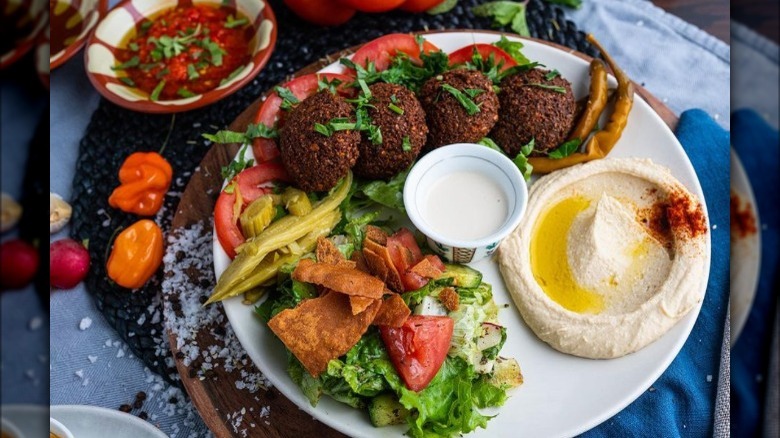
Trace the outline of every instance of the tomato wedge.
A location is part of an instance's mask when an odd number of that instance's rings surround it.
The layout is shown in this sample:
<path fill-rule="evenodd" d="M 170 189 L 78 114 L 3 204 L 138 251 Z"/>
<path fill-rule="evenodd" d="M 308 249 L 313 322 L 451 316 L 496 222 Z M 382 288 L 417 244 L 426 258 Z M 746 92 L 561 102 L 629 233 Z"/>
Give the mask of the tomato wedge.
<path fill-rule="evenodd" d="M 319 80 L 324 78 L 330 81 L 337 79 L 346 84 L 353 81 L 354 77 L 350 75 L 330 73 L 317 73 L 300 76 L 282 85 L 282 87 L 289 89 L 298 99 L 302 100 L 318 91 Z M 253 123 L 281 127 L 284 122 L 284 113 L 280 109 L 283 99 L 274 91 L 266 98 L 255 117 Z M 257 161 L 261 163 L 271 160 L 279 156 L 279 152 L 276 141 L 272 139 L 258 138 L 253 141 L 253 152 Z M 340 95 L 350 96 L 354 91 L 341 85 L 337 90 Z"/>
<path fill-rule="evenodd" d="M 442 271 L 446 270 L 444 265 L 438 257 L 434 255 L 427 255 L 423 257 L 422 253 L 416 241 L 412 232 L 405 228 L 402 228 L 387 239 L 387 248 L 394 265 L 400 276 L 405 291 L 416 290 L 424 286 L 428 283 L 429 279 L 410 271 L 415 266 L 426 257 L 431 263 Z"/>
<path fill-rule="evenodd" d="M 284 0 L 284 4 L 290 8 L 295 14 L 304 20 L 318 25 L 327 26 L 335 26 L 340 25 L 348 21 L 355 15 L 356 10 L 352 8 L 346 7 L 336 0 Z"/>
<path fill-rule="evenodd" d="M 237 184 L 242 200 L 241 209 L 264 194 L 270 193 L 271 189 L 267 184 L 274 181 L 291 181 L 283 165 L 277 162 L 265 162 L 244 170 L 233 179 Z M 222 247 L 231 259 L 236 256 L 235 248 L 243 243 L 245 239 L 241 230 L 238 225 L 238 218 L 233 214 L 236 201 L 236 194 L 222 191 L 217 200 L 214 212 L 214 222 L 218 239 Z"/>
<path fill-rule="evenodd" d="M 493 45 L 489 44 L 480 43 L 466 46 L 459 49 L 449 54 L 449 62 L 451 66 L 458 64 L 464 64 L 471 61 L 475 50 L 486 60 L 492 55 L 497 66 L 503 62 L 500 72 L 517 65 L 517 62 L 507 53 L 503 50 Z"/>
<path fill-rule="evenodd" d="M 371 41 L 363 45 L 351 58 L 353 62 L 361 66 L 365 67 L 369 62 L 373 62 L 377 71 L 382 71 L 386 69 L 390 66 L 392 59 L 398 52 L 402 52 L 406 54 L 412 59 L 418 62 L 421 62 L 420 58 L 421 50 L 414 36 L 409 34 L 389 34 Z M 427 53 L 439 51 L 439 48 L 426 40 L 424 39 L 422 52 Z"/>
<path fill-rule="evenodd" d="M 381 337 L 388 351 L 391 361 L 407 387 L 413 391 L 419 391 L 425 389 L 438 372 L 447 356 L 454 327 L 454 322 L 451 318 L 444 316 L 426 316 L 414 315 L 409 317 L 401 327 L 396 328 L 385 326 L 379 327 Z"/>

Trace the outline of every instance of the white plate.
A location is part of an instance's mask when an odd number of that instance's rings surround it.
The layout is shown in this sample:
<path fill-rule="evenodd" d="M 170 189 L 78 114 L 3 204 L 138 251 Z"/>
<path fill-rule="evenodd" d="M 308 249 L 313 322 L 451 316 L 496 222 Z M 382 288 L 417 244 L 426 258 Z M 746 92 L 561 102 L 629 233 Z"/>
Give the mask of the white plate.
<path fill-rule="evenodd" d="M 15 426 L 22 433 L 25 438 L 30 438 L 45 437 L 49 429 L 49 410 L 48 406 L 20 404 L 15 404 L 11 405 L 2 405 L 2 417 Z"/>
<path fill-rule="evenodd" d="M 51 417 L 63 424 L 76 438 L 168 438 L 165 434 L 150 423 L 135 416 L 116 410 L 92 406 L 78 405 L 57 405 L 50 408 Z"/>
<path fill-rule="evenodd" d="M 732 241 L 731 249 L 730 286 L 731 345 L 734 345 L 746 323 L 755 295 L 758 282 L 761 252 L 761 232 L 757 206 L 751 185 L 741 162 L 736 152 L 731 149 L 731 191 L 739 197 L 743 207 L 745 203 L 750 204 L 756 221 L 757 229 L 756 233 Z"/>
<path fill-rule="evenodd" d="M 641 395 L 663 372 L 681 349 L 693 326 L 701 308 L 699 304 L 663 337 L 639 352 L 622 358 L 605 361 L 583 359 L 558 352 L 539 340 L 525 324 L 505 288 L 496 263 L 487 260 L 473 265 L 484 274 L 484 280 L 492 284 L 496 303 L 511 305 L 499 314 L 500 321 L 507 327 L 508 338 L 501 355 L 517 358 L 522 368 L 525 383 L 513 392 L 504 406 L 491 412 L 500 414 L 488 422 L 488 429 L 479 429 L 469 436 L 487 437 L 508 436 L 550 437 L 575 435 L 590 429 L 614 415 Z M 243 306 L 241 296 L 224 302 L 226 313 L 238 338 L 256 365 L 278 389 L 298 406 L 322 422 L 346 434 L 357 437 L 398 437 L 406 430 L 405 426 L 378 429 L 371 426 L 366 412 L 356 410 L 324 396 L 314 409 L 286 373 L 286 355 L 284 347 L 256 317 L 251 306 Z M 703 202 L 703 194 L 692 166 L 675 136 L 648 104 L 637 96 L 624 133 L 610 156 L 619 157 L 646 157 L 671 169 L 673 174 Z M 532 41 L 524 41 L 523 52 L 528 58 L 556 69 L 571 82 L 576 98 L 586 96 L 589 82 L 588 63 L 572 54 Z M 472 43 L 492 43 L 500 37 L 494 33 L 463 32 L 426 34 L 426 38 L 447 53 Z M 228 265 L 229 260 L 215 237 L 214 252 L 215 271 L 218 277 Z M 322 71 L 337 72 L 342 68 L 335 62 Z M 701 294 L 707 288 L 705 280 Z M 710 246 L 708 234 L 707 255 Z M 709 273 L 709 256 L 706 263 Z"/>

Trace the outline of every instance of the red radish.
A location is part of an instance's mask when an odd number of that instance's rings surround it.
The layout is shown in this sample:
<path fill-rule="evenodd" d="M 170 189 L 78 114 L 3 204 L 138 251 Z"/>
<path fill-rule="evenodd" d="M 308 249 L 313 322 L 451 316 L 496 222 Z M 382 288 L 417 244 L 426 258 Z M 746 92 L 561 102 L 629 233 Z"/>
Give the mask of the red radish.
<path fill-rule="evenodd" d="M 14 239 L 5 242 L 0 245 L 0 288 L 4 289 L 18 289 L 23 287 L 30 283 L 38 270 L 39 264 L 39 256 L 36 248 L 28 243 L 20 239 Z"/>
<path fill-rule="evenodd" d="M 50 244 L 50 283 L 51 287 L 59 289 L 70 289 L 74 287 L 84 279 L 89 271 L 90 261 L 90 256 L 88 251 L 82 244 L 71 239 L 61 239 Z"/>

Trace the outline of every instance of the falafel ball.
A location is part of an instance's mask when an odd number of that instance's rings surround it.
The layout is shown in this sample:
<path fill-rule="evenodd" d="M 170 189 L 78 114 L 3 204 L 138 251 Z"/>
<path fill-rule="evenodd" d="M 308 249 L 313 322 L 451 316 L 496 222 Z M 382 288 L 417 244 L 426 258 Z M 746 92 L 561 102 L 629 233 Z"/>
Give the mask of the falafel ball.
<path fill-rule="evenodd" d="M 410 90 L 400 85 L 387 83 L 377 83 L 369 87 L 372 95 L 371 106 L 367 110 L 372 123 L 379 128 L 382 134 L 382 142 L 374 145 L 364 132 L 359 147 L 359 156 L 354 169 L 355 174 L 369 179 L 388 179 L 409 167 L 419 154 L 426 142 L 428 130 L 425 120 L 425 114 L 418 100 Z"/>
<path fill-rule="evenodd" d="M 449 144 L 466 142 L 473 143 L 478 141 L 488 134 L 498 120 L 499 101 L 493 88 L 493 84 L 483 73 L 474 70 L 456 69 L 430 79 L 424 83 L 419 92 L 419 98 L 425 112 L 429 133 L 427 147 L 431 149 Z M 459 102 L 453 94 L 443 88 L 444 83 L 463 93 L 479 107 L 479 111 L 470 116 L 466 108 Z"/>
<path fill-rule="evenodd" d="M 548 80 L 545 76 L 550 72 L 542 69 L 531 69 L 504 78 L 500 84 L 499 98 L 501 110 L 499 119 L 489 136 L 511 157 L 516 156 L 522 147 L 534 139 L 534 151 L 545 152 L 556 148 L 565 141 L 575 122 L 576 104 L 569 81 L 558 75 Z M 564 93 L 546 87 L 557 87 L 566 91 Z"/>
<path fill-rule="evenodd" d="M 360 141 L 360 133 L 352 130 L 335 131 L 330 137 L 315 131 L 315 123 L 326 125 L 334 118 L 344 118 L 354 121 L 354 108 L 342 98 L 324 90 L 305 99 L 287 114 L 286 121 L 280 132 L 280 150 L 282 163 L 299 188 L 307 192 L 316 191 L 325 191 L 333 188 L 342 177 L 346 176 L 349 170 L 356 162 L 358 155 L 358 145 Z"/>

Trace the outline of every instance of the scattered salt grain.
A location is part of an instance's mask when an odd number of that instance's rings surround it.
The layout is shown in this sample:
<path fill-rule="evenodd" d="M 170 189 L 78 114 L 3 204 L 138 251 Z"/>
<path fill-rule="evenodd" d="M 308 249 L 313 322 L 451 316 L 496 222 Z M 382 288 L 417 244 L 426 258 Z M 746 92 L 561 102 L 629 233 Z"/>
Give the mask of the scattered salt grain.
<path fill-rule="evenodd" d="M 80 321 L 79 328 L 82 332 L 88 329 L 92 324 L 92 319 L 88 317 L 85 317 Z"/>
<path fill-rule="evenodd" d="M 707 375 L 706 377 L 706 381 L 709 382 L 711 382 L 713 378 L 713 376 L 711 375 Z"/>
<path fill-rule="evenodd" d="M 34 317 L 29 321 L 28 326 L 29 330 L 33 331 L 38 329 L 42 326 L 43 322 L 42 318 L 37 316 L 35 317 Z"/>
<path fill-rule="evenodd" d="M 87 357 L 90 363 L 95 364 L 98 358 L 97 356 L 89 355 Z"/>
<path fill-rule="evenodd" d="M 717 224 L 713 224 L 712 227 L 713 230 L 717 229 Z"/>
<path fill-rule="evenodd" d="M 112 341 L 113 340 L 109 339 L 104 343 L 105 347 L 111 347 L 112 345 Z"/>
<path fill-rule="evenodd" d="M 82 369 L 78 369 L 80 370 L 75 371 L 75 374 L 79 379 L 83 379 L 84 377 L 84 373 Z"/>
<path fill-rule="evenodd" d="M 90 380 L 89 378 L 85 378 L 82 383 L 82 386 L 85 387 L 89 384 Z"/>
<path fill-rule="evenodd" d="M 642 20 L 638 20 L 640 21 L 637 21 L 636 25 L 640 27 L 642 27 L 644 25 L 644 21 Z"/>
<path fill-rule="evenodd" d="M 121 358 L 125 356 L 125 352 L 124 350 L 120 348 L 117 352 L 116 354 L 116 358 Z"/>

